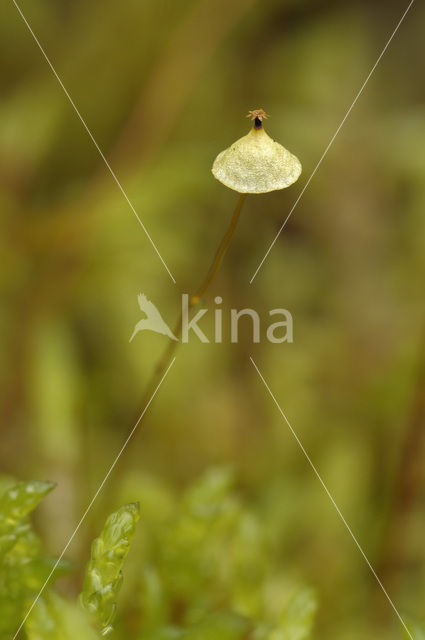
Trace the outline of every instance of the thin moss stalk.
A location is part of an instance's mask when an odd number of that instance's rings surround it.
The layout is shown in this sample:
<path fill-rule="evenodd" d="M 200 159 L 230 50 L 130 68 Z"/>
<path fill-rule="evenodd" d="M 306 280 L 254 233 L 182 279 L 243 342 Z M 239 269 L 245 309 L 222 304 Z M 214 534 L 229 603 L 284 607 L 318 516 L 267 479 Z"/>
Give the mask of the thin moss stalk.
<path fill-rule="evenodd" d="M 224 256 L 230 243 L 239 220 L 240 216 L 247 194 L 240 194 L 229 225 L 217 248 L 214 258 L 206 275 L 194 294 L 189 296 L 188 305 L 189 310 L 193 309 L 198 304 L 209 288 L 221 265 Z M 181 311 L 173 332 L 178 339 L 178 341 L 171 340 L 163 356 L 155 368 L 154 373 L 147 387 L 144 399 L 144 405 L 148 402 L 153 392 L 169 366 L 173 358 L 182 334 L 182 313 Z"/>

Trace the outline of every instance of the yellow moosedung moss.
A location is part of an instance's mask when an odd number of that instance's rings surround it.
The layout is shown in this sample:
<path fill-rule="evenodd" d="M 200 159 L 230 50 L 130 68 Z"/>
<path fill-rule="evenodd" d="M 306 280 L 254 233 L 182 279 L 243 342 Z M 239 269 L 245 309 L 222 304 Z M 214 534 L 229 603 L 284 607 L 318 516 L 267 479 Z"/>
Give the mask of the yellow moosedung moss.
<path fill-rule="evenodd" d="M 264 193 L 285 188 L 297 180 L 301 172 L 301 162 L 285 148 L 270 137 L 263 128 L 262 121 L 266 115 L 261 109 L 249 113 L 253 118 L 254 123 L 251 131 L 217 156 L 212 167 L 212 172 L 216 179 L 235 191 L 242 193 Z"/>

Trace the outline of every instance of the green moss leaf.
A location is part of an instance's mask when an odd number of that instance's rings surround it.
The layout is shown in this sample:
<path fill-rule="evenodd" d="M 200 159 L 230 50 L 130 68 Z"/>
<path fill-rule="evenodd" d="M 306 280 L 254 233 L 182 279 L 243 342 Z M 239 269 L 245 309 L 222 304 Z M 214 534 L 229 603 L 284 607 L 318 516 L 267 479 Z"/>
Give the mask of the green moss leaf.
<path fill-rule="evenodd" d="M 40 539 L 33 530 L 29 517 L 30 512 L 34 509 L 43 497 L 53 489 L 54 483 L 34 482 L 9 483 L 0 499 L 0 567 L 1 571 L 0 590 L 0 639 L 12 637 L 26 612 L 32 600 L 43 584 L 54 563 L 53 559 L 43 557 Z M 55 572 L 55 576 L 65 572 L 68 568 L 66 563 L 60 563 Z"/>
<path fill-rule="evenodd" d="M 317 602 L 315 594 L 313 590 L 309 588 L 301 588 L 296 591 L 290 599 L 288 605 L 282 615 L 281 620 L 281 626 L 285 632 L 285 636 L 290 640 L 304 640 L 310 635 L 317 607 Z"/>
<path fill-rule="evenodd" d="M 53 489 L 55 485 L 49 482 L 44 482 L 33 481 L 29 482 L 20 482 L 6 490 L 0 499 L 0 557 L 9 551 L 17 542 L 20 537 L 26 534 L 30 527 L 26 519 L 29 513 L 34 510 L 40 501 Z"/>
<path fill-rule="evenodd" d="M 90 560 L 86 568 L 83 590 L 80 596 L 80 600 L 84 609 L 88 611 L 104 633 L 108 632 L 115 616 L 116 604 L 116 598 L 122 582 L 122 567 L 130 547 L 130 543 L 135 531 L 135 526 L 140 516 L 139 503 L 131 503 L 124 506 L 109 516 L 99 537 L 95 539 L 92 545 Z"/>
<path fill-rule="evenodd" d="M 253 640 L 305 640 L 310 637 L 311 632 L 317 607 L 317 602 L 315 594 L 311 588 L 303 587 L 295 590 L 291 595 L 282 608 L 281 612 L 276 623 L 263 624 L 258 627 L 253 635 Z"/>

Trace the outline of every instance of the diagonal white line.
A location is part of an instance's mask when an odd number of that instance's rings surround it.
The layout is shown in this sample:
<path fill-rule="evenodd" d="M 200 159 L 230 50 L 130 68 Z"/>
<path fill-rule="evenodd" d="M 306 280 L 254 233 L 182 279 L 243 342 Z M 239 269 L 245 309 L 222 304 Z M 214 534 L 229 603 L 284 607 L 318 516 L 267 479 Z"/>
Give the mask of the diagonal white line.
<path fill-rule="evenodd" d="M 56 569 L 80 528 L 86 517 L 103 488 L 121 456 L 134 434 L 139 424 L 172 366 L 176 358 L 174 357 L 151 396 L 141 414 L 115 458 L 105 476 L 94 495 L 58 558 L 37 595 L 32 603 L 13 638 L 15 640 L 25 623 L 34 607 L 41 596 Z"/>
<path fill-rule="evenodd" d="M 176 281 L 141 219 L 133 206 L 120 182 L 89 128 L 58 74 L 24 15 L 16 0 L 12 1 L 33 38 L 65 94 L 97 150 L 109 171 L 111 175 L 138 221 L 152 246 L 172 280 L 176 285 Z"/>
<path fill-rule="evenodd" d="M 252 357 L 249 358 L 251 362 L 284 420 L 288 426 L 292 434 L 319 481 L 346 528 L 369 568 L 379 585 L 391 606 L 400 622 L 411 639 L 414 639 L 395 605 L 376 572 L 370 562 L 352 530 L 330 492 L 306 450 L 282 409 Z"/>
<path fill-rule="evenodd" d="M 251 285 L 262 266 L 272 249 L 281 233 L 298 204 L 332 145 L 363 91 L 390 44 L 397 32 L 414 2 L 414 0 L 411 0 L 375 63 L 366 78 L 357 94 L 327 146 L 301 191 L 288 214 L 253 275 L 250 280 Z"/>

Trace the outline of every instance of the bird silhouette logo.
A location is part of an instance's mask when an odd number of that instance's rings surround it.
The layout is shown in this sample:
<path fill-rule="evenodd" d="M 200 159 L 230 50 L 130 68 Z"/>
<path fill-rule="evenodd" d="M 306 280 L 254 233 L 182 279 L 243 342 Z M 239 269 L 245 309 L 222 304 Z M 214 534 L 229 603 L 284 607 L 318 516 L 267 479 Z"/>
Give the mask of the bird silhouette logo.
<path fill-rule="evenodd" d="M 173 333 L 162 317 L 155 305 L 143 294 L 138 294 L 138 303 L 141 310 L 147 317 L 142 319 L 135 325 L 134 331 L 129 341 L 130 343 L 139 331 L 149 330 L 164 335 L 166 335 L 173 340 L 178 341 L 178 338 Z"/>

